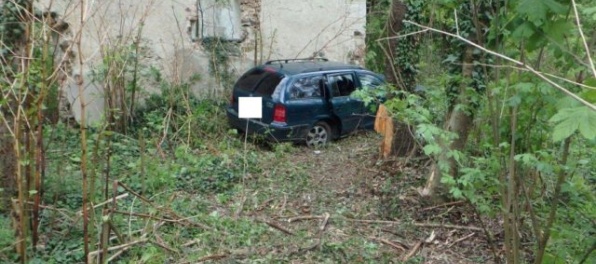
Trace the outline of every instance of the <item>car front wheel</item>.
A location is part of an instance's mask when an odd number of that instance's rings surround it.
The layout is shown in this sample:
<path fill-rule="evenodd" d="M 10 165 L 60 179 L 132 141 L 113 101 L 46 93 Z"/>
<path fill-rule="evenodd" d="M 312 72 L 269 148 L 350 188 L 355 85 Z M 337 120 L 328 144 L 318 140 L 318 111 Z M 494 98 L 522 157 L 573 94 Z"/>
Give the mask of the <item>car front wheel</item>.
<path fill-rule="evenodd" d="M 306 138 L 306 142 L 307 146 L 312 147 L 321 147 L 327 144 L 331 139 L 331 128 L 327 123 L 323 122 L 317 122 L 309 131 Z"/>

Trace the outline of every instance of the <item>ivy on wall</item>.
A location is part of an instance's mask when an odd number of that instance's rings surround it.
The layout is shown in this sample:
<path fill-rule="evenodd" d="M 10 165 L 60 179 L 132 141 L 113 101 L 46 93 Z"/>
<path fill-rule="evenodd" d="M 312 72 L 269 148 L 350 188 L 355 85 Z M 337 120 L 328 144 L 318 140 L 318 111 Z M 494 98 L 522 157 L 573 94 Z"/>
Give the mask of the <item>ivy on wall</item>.
<path fill-rule="evenodd" d="M 374 71 L 384 73 L 389 82 L 401 90 L 413 91 L 416 84 L 416 76 L 418 72 L 418 64 L 420 60 L 419 43 L 420 45 L 420 35 L 412 34 L 419 30 L 411 25 L 403 24 L 403 20 L 417 21 L 423 23 L 428 22 L 427 5 L 427 1 L 419 0 L 409 0 L 405 1 L 393 0 L 381 0 L 379 1 L 369 1 L 367 8 L 368 13 L 366 42 L 367 52 L 365 60 L 366 66 Z"/>

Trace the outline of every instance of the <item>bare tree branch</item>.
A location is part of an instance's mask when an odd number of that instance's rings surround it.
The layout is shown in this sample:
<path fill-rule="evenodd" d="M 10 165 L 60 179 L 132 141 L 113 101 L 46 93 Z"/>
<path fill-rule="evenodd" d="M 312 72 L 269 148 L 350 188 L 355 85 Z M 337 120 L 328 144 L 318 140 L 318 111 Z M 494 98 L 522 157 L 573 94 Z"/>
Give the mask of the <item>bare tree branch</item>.
<path fill-rule="evenodd" d="M 494 56 L 499 57 L 515 64 L 518 66 L 527 70 L 536 76 L 542 79 L 565 94 L 569 96 L 578 101 L 592 110 L 596 111 L 596 105 L 589 102 L 550 79 L 542 73 L 536 70 L 532 67 L 518 60 L 516 60 L 503 54 L 493 51 L 468 40 L 462 36 L 441 30 L 434 28 L 422 25 L 412 21 L 404 20 L 404 23 L 416 26 L 423 29 L 427 29 L 430 31 L 441 34 L 456 38 L 467 44 Z"/>
<path fill-rule="evenodd" d="M 592 71 L 593 76 L 596 78 L 596 68 L 593 61 L 591 56 L 589 47 L 584 34 L 582 28 L 577 8 L 576 0 L 572 0 L 572 5 L 574 12 L 576 20 L 576 22 L 585 50 L 589 63 L 589 65 Z"/>

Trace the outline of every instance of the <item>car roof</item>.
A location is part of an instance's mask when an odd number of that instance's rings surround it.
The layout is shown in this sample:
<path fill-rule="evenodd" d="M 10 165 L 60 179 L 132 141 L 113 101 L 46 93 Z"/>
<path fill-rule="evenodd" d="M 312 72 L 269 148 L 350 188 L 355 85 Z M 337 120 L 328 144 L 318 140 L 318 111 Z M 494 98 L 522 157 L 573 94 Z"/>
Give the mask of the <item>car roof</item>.
<path fill-rule="evenodd" d="M 271 69 L 286 75 L 294 75 L 302 73 L 306 73 L 322 71 L 347 70 L 352 70 L 363 69 L 361 66 L 339 62 L 329 61 L 325 59 L 285 59 L 281 60 L 277 60 L 269 61 L 262 65 L 265 68 Z"/>

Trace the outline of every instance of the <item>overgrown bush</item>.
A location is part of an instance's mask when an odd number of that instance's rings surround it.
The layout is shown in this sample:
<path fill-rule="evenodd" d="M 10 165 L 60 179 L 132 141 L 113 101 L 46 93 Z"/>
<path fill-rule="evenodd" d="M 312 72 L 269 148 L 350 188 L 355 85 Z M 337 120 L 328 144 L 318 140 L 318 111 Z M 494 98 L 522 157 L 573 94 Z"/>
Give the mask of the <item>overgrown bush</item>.
<path fill-rule="evenodd" d="M 192 148 L 200 148 L 218 141 L 225 135 L 228 129 L 225 113 L 225 105 L 228 103 L 222 98 L 199 98 L 190 91 L 190 84 L 186 83 L 181 85 L 163 84 L 159 93 L 149 95 L 142 105 L 135 112 L 135 119 L 134 128 L 136 134 L 142 133 L 146 136 L 155 137 L 161 137 L 166 144 L 175 144 L 180 143 L 187 144 Z M 174 149 L 170 146 L 170 150 Z"/>

